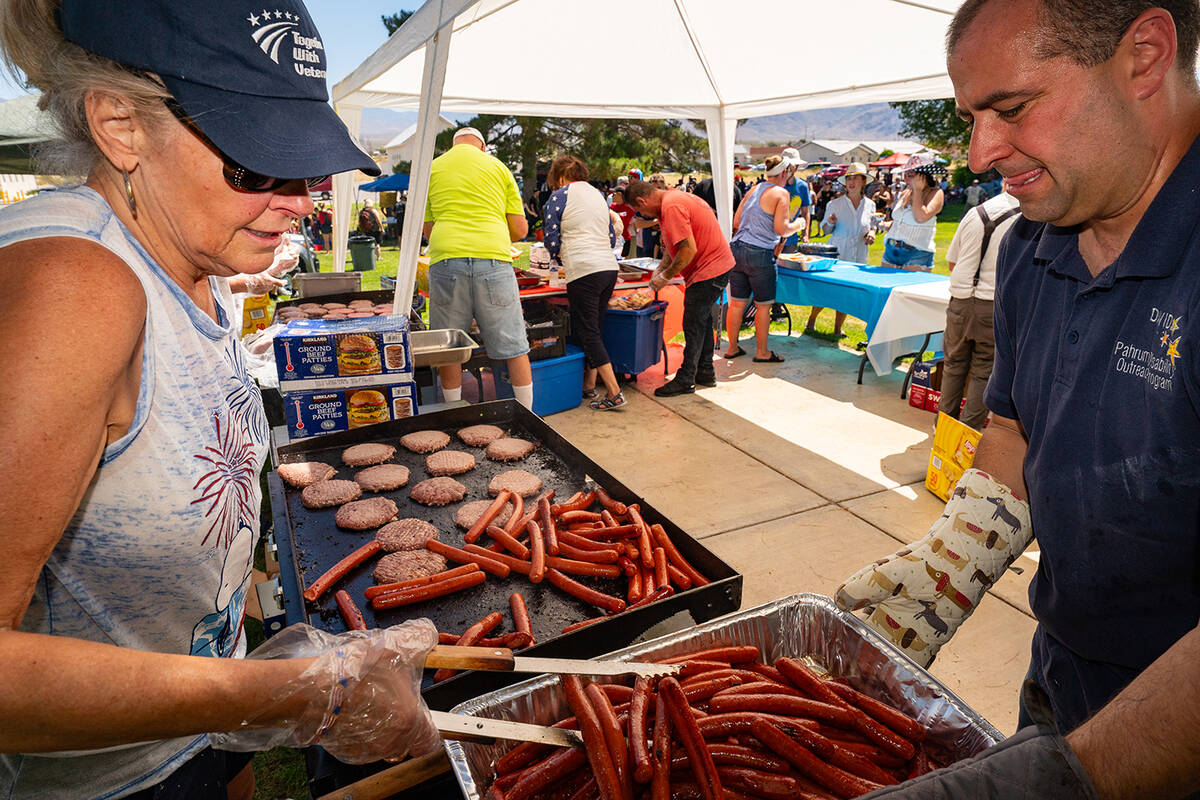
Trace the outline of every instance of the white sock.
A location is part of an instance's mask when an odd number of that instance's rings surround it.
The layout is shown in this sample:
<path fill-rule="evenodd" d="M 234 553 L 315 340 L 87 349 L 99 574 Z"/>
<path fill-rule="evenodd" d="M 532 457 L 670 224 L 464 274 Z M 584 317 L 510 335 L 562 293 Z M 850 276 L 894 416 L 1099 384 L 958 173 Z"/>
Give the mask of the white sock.
<path fill-rule="evenodd" d="M 532 410 L 533 396 L 533 383 L 522 386 L 514 385 L 513 390 L 515 398 L 520 404 L 528 409 Z"/>
<path fill-rule="evenodd" d="M 461 401 L 462 393 L 462 387 L 460 386 L 452 389 L 442 386 L 442 392 L 445 403 Z"/>

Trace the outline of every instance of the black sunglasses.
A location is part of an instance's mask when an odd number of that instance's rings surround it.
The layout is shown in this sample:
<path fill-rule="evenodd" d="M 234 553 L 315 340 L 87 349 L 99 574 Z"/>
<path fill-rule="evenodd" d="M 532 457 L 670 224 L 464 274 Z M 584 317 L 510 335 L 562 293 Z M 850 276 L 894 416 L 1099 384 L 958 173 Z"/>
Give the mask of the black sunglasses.
<path fill-rule="evenodd" d="M 277 178 L 260 174 L 247 169 L 225 155 L 198 127 L 189 117 L 176 100 L 165 96 L 162 101 L 175 117 L 192 133 L 216 153 L 222 161 L 222 170 L 224 178 L 231 187 L 245 192 L 260 193 L 276 191 L 297 179 Z M 313 189 L 329 178 L 329 175 L 303 179 L 309 189 Z"/>

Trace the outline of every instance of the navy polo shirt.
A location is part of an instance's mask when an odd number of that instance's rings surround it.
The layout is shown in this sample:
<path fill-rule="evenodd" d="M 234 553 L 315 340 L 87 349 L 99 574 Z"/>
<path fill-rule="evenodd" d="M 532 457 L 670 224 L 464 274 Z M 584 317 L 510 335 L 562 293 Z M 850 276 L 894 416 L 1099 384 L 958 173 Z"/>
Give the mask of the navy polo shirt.
<path fill-rule="evenodd" d="M 1042 558 L 1030 588 L 1031 607 L 1038 620 L 1031 672 L 1051 697 L 1062 731 L 1073 730 L 1200 621 L 1200 204 L 1200 139 L 1196 141 L 1155 198 L 1118 259 L 1093 278 L 1078 251 L 1077 231 L 1019 219 L 1002 244 L 995 301 L 995 367 L 986 391 L 986 404 L 996 414 L 1020 420 L 1029 440 L 1023 469 Z"/>

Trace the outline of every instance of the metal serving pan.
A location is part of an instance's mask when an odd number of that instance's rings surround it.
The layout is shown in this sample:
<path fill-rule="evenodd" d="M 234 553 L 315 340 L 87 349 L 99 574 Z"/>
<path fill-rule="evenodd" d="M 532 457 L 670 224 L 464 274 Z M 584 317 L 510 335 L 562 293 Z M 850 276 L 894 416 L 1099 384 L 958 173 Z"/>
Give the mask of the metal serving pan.
<path fill-rule="evenodd" d="M 436 329 L 430 330 L 409 332 L 413 362 L 415 367 L 438 367 L 466 363 L 471 357 L 474 349 L 478 346 L 465 331 L 455 329 Z"/>
<path fill-rule="evenodd" d="M 830 598 L 813 594 L 799 594 L 607 654 L 606 660 L 654 660 L 720 644 L 750 644 L 758 646 L 769 662 L 781 656 L 810 657 L 835 675 L 847 677 L 855 688 L 890 703 L 921 722 L 930 731 L 925 744 L 938 762 L 946 763 L 969 757 L 1005 738 L 991 725 L 954 694 L 854 616 L 839 609 Z M 545 724 L 570 716 L 556 676 L 541 676 L 457 705 L 453 712 L 498 719 Z M 502 741 L 487 745 L 449 741 L 444 743 L 456 777 L 466 799 L 479 800 L 491 782 L 494 762 L 517 743 Z"/>
<path fill-rule="evenodd" d="M 440 429 L 454 437 L 449 448 L 474 453 L 478 467 L 457 479 L 469 488 L 467 500 L 486 499 L 489 480 L 504 469 L 519 468 L 534 472 L 563 500 L 592 480 L 621 502 L 640 502 L 647 523 L 661 523 L 680 552 L 713 582 L 563 636 L 560 630 L 568 624 L 600 615 L 600 611 L 544 583 L 535 585 L 519 576 L 503 580 L 491 577 L 480 586 L 428 602 L 376 613 L 363 599 L 363 590 L 373 584 L 374 559 L 351 573 L 337 588 L 346 588 L 359 605 L 369 626 L 388 626 L 410 618 L 429 617 L 442 631 L 460 632 L 492 610 L 505 612 L 505 630 L 511 630 L 507 598 L 515 589 L 524 593 L 538 644 L 522 652 L 533 655 L 586 659 L 629 644 L 654 626 L 681 611 L 688 612 L 677 626 L 708 620 L 740 607 L 742 576 L 588 458 L 534 414 L 511 399 L 446 410 L 306 440 L 277 448 L 277 464 L 311 459 L 338 467 L 338 478 L 350 479 L 355 470 L 341 465 L 340 454 L 349 445 L 371 441 L 395 444 L 401 435 L 417 430 Z M 268 477 L 288 624 L 302 621 L 335 633 L 346 630 L 330 591 L 316 606 L 306 606 L 301 597 L 302 588 L 375 534 L 342 531 L 333 524 L 335 509 L 307 510 L 299 502 L 300 492 L 286 488 L 273 471 Z M 487 459 L 480 448 L 468 448 L 453 435 L 459 428 L 480 423 L 495 424 L 511 435 L 540 443 L 526 461 L 504 465 Z M 423 694 L 430 707 L 439 711 L 522 678 L 514 673 L 466 671 L 435 686 L 427 684 Z M 410 502 L 406 487 L 384 494 L 396 501 L 400 517 L 412 516 L 429 521 L 439 529 L 442 541 L 461 546 L 463 533 L 452 520 L 457 504 L 434 509 Z M 410 486 L 426 477 L 423 457 L 398 447 L 394 460 L 411 468 Z M 576 578 L 591 587 L 614 594 L 625 590 L 622 579 Z"/>

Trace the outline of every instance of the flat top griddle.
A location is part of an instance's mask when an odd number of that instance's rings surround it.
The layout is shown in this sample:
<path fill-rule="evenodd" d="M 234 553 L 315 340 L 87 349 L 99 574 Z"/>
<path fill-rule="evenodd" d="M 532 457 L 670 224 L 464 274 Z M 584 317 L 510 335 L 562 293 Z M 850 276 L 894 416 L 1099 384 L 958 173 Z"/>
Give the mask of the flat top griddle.
<path fill-rule="evenodd" d="M 605 613 L 544 582 L 536 585 L 518 574 L 502 579 L 490 575 L 483 584 L 445 597 L 392 610 L 373 611 L 362 592 L 376 583 L 370 575 L 379 558 L 372 558 L 351 573 L 315 604 L 304 603 L 299 594 L 336 562 L 374 537 L 374 531 L 355 532 L 338 529 L 334 522 L 335 509 L 308 510 L 300 504 L 300 491 L 286 488 L 273 472 L 269 480 L 281 564 L 293 563 L 295 571 L 283 581 L 288 622 L 304 621 L 334 633 L 346 630 L 333 598 L 336 589 L 346 589 L 359 606 L 369 627 L 383 627 L 426 616 L 443 632 L 459 633 L 492 611 L 501 611 L 506 619 L 498 632 L 513 631 L 508 599 L 515 590 L 524 595 L 538 644 L 524 652 L 543 656 L 590 657 L 629 643 L 641 633 L 680 610 L 688 610 L 698 622 L 738 609 L 741 595 L 741 576 L 591 461 L 535 415 L 511 400 L 453 409 L 306 440 L 278 448 L 275 462 L 321 461 L 339 469 L 336 478 L 349 479 L 360 469 L 343 466 L 340 453 L 348 446 L 363 442 L 383 442 L 398 448 L 391 462 L 410 468 L 410 483 L 397 491 L 378 493 L 395 501 L 401 518 L 416 517 L 438 527 L 440 541 L 461 547 L 464 533 L 453 521 L 461 502 L 434 509 L 409 500 L 410 487 L 430 476 L 424 470 L 425 456 L 411 453 L 399 445 L 399 437 L 412 431 L 436 429 L 451 435 L 449 448 L 475 454 L 476 468 L 455 478 L 469 489 L 464 501 L 492 499 L 486 490 L 493 476 L 508 469 L 523 469 L 539 476 L 561 501 L 583 488 L 588 479 L 624 503 L 640 502 L 647 523 L 661 523 L 679 549 L 712 582 L 564 636 L 560 631 L 567 625 Z M 536 450 L 523 461 L 504 463 L 487 460 L 483 448 L 468 447 L 455 434 L 461 427 L 483 423 L 497 425 L 510 435 L 538 443 Z M 425 698 L 431 707 L 442 708 L 523 677 L 506 673 L 466 672 L 432 687 L 427 670 Z M 598 591 L 624 597 L 626 580 L 571 576 Z"/>

